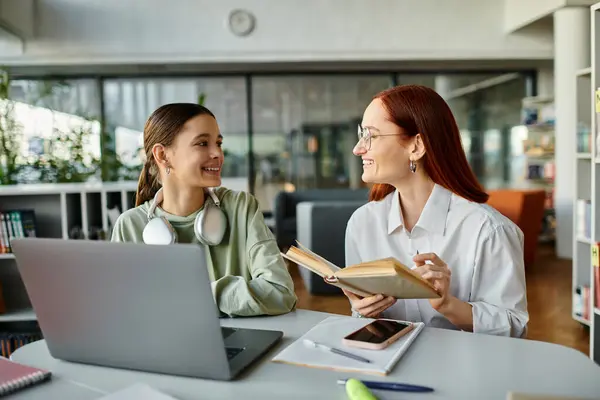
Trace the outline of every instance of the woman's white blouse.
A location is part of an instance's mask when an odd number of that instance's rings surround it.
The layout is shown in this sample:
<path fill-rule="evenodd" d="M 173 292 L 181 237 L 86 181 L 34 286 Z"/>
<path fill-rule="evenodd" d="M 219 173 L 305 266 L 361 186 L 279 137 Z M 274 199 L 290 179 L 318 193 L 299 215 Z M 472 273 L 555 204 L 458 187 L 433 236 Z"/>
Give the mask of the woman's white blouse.
<path fill-rule="evenodd" d="M 404 228 L 398 191 L 393 192 L 380 201 L 367 203 L 354 212 L 347 225 L 345 248 L 347 266 L 386 257 L 394 257 L 407 266 L 414 267 L 412 259 L 417 253 L 435 253 L 446 263 L 451 271 L 451 294 L 473 306 L 473 332 L 507 336 L 521 337 L 527 325 L 528 319 L 523 249 L 523 233 L 513 222 L 488 205 L 475 203 L 458 196 L 439 185 L 435 185 L 418 221 L 410 233 Z M 459 329 L 440 313 L 433 309 L 427 299 L 399 300 L 383 313 L 382 317 L 419 322 L 425 322 L 428 326 Z"/>

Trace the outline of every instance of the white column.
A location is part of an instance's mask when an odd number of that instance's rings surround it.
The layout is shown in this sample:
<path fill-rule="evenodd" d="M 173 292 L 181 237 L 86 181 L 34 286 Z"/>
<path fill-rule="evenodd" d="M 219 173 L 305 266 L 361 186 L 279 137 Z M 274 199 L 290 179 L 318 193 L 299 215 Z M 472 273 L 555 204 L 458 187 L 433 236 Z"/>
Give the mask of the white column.
<path fill-rule="evenodd" d="M 145 81 L 146 90 L 145 107 L 147 111 L 146 119 L 151 113 L 161 105 L 160 84 L 154 81 Z"/>
<path fill-rule="evenodd" d="M 554 67 L 544 67 L 537 70 L 537 96 L 554 96 Z"/>
<path fill-rule="evenodd" d="M 434 84 L 435 82 L 435 90 L 441 97 L 446 98 L 447 95 L 451 92 L 452 88 L 452 84 L 451 80 L 448 76 L 442 75 L 437 75 L 436 74 Z"/>
<path fill-rule="evenodd" d="M 576 95 L 575 74 L 577 70 L 590 67 L 590 11 L 588 7 L 568 7 L 555 11 L 554 16 L 554 83 L 556 122 L 556 149 L 555 153 L 556 171 L 555 193 L 554 200 L 557 220 L 556 239 L 556 246 L 557 256 L 563 258 L 572 258 L 572 236 L 573 206 L 574 198 L 572 181 L 575 171 L 576 130 L 577 122 Z"/>

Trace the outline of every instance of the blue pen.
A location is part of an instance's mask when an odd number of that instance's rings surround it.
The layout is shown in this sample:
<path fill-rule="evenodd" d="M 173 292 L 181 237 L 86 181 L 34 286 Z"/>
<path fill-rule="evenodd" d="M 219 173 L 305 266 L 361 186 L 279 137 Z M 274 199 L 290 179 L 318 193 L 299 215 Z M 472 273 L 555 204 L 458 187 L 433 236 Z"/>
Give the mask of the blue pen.
<path fill-rule="evenodd" d="M 361 381 L 366 387 L 370 389 L 409 392 L 433 392 L 435 389 L 423 386 L 407 384 L 399 383 L 388 382 L 366 381 Z M 345 385 L 347 379 L 341 379 L 336 382 L 340 385 Z"/>

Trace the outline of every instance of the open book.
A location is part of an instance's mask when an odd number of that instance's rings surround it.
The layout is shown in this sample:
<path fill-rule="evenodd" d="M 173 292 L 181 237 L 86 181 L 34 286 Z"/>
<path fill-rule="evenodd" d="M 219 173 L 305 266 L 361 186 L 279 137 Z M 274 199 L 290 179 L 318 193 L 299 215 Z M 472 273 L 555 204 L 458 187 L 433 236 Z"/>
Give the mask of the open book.
<path fill-rule="evenodd" d="M 291 246 L 286 253 L 282 253 L 283 257 L 304 267 L 322 277 L 328 283 L 356 294 L 363 297 L 381 294 L 399 299 L 439 298 L 440 296 L 429 282 L 394 258 L 381 259 L 349 266 L 342 269 L 298 243 L 299 247 Z"/>

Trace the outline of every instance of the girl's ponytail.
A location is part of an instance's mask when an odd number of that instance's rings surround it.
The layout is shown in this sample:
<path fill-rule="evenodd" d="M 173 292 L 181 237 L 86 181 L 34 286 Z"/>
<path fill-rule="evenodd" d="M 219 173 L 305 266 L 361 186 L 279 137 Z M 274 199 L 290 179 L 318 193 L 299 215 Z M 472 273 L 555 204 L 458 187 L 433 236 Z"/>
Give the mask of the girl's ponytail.
<path fill-rule="evenodd" d="M 160 187 L 157 177 L 151 172 L 153 161 L 152 153 L 147 159 L 143 167 L 139 177 L 137 190 L 136 195 L 136 207 L 148 201 L 149 200 L 153 199 Z"/>

